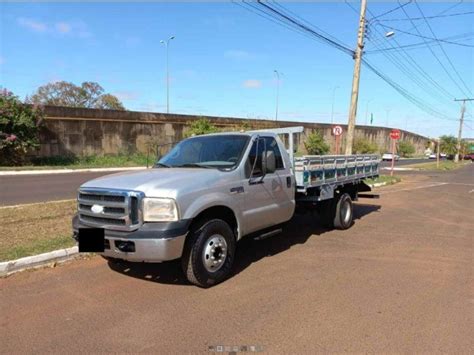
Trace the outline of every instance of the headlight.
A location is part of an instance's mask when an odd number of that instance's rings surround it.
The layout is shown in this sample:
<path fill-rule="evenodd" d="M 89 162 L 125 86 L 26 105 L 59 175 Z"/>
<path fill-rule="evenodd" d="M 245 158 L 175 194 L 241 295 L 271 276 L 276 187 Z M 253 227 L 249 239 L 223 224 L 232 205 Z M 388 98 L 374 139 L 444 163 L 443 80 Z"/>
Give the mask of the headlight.
<path fill-rule="evenodd" d="M 157 222 L 178 221 L 178 211 L 176 203 L 173 199 L 161 198 L 143 198 L 143 218 L 145 222 Z"/>

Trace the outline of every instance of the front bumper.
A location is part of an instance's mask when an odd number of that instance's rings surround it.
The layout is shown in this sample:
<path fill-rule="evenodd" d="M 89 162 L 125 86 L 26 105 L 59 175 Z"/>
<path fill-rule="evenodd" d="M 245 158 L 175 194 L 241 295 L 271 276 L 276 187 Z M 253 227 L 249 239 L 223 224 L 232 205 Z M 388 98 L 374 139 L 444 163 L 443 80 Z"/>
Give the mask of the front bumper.
<path fill-rule="evenodd" d="M 159 262 L 177 259 L 181 257 L 185 240 L 191 220 L 182 220 L 177 222 L 161 223 L 145 223 L 138 229 L 134 231 L 128 232 L 108 230 L 104 229 L 105 243 L 105 250 L 101 255 L 108 257 L 121 259 L 134 262 Z M 85 225 L 80 222 L 77 215 L 75 215 L 72 222 L 73 228 L 73 238 L 77 240 L 79 228 L 90 228 L 90 226 Z M 135 250 L 132 252 L 125 252 L 118 249 L 121 242 L 132 242 Z"/>

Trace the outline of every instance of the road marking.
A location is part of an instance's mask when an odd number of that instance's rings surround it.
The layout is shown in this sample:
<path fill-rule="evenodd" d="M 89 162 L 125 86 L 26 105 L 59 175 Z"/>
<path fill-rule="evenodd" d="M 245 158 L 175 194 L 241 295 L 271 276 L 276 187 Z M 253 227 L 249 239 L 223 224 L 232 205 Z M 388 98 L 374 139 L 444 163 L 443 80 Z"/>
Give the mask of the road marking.
<path fill-rule="evenodd" d="M 41 205 L 54 203 L 58 203 L 67 202 L 76 201 L 76 199 L 67 199 L 65 200 L 56 200 L 44 202 L 31 203 L 15 205 L 4 206 L 0 206 L 0 209 L 14 208 L 29 207 L 27 206 Z"/>
<path fill-rule="evenodd" d="M 378 194 L 385 194 L 397 192 L 409 191 L 418 189 L 422 189 L 427 188 L 441 186 L 449 184 L 450 183 L 434 183 L 434 184 L 419 186 L 411 188 L 407 188 L 403 189 L 386 191 L 381 192 Z"/>
<path fill-rule="evenodd" d="M 455 183 L 451 182 L 447 182 L 445 183 L 454 185 L 469 186 L 474 186 L 474 184 L 462 183 Z"/>

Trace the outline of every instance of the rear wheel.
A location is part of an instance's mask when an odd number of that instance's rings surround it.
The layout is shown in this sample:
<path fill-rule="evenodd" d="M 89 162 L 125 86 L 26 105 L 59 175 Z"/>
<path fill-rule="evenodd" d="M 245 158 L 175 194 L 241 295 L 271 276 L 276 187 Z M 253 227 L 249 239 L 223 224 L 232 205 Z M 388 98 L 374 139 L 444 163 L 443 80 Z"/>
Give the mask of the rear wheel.
<path fill-rule="evenodd" d="M 201 223 L 191 230 L 189 235 L 186 241 L 182 258 L 182 265 L 183 271 L 190 282 L 198 286 L 206 288 L 214 285 L 222 281 L 229 276 L 232 268 L 234 258 L 235 246 L 235 237 L 230 227 L 225 221 L 218 219 L 212 219 Z"/>
<path fill-rule="evenodd" d="M 348 193 L 343 193 L 339 198 L 336 205 L 334 221 L 334 227 L 338 229 L 343 230 L 348 229 L 352 225 L 353 221 L 353 206 L 351 198 Z"/>

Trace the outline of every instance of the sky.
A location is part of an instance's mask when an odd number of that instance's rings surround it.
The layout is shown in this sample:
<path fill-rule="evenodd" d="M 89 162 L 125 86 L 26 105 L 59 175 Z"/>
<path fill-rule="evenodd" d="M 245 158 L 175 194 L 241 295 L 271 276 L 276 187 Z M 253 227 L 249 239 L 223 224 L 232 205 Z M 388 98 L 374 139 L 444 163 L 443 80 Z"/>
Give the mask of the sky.
<path fill-rule="evenodd" d="M 83 3 L 64 2 L 38 3 L 0 2 L 0 86 L 9 90 L 23 99 L 48 82 L 64 80 L 79 84 L 85 81 L 97 81 L 106 92 L 117 95 L 128 110 L 166 112 L 166 47 L 159 41 L 174 36 L 169 45 L 170 95 L 170 113 L 275 119 L 278 81 L 274 69 L 280 71 L 278 119 L 291 121 L 347 123 L 354 65 L 352 57 L 332 47 L 272 22 L 234 3 L 221 1 L 209 3 L 192 2 L 100 3 L 93 2 Z M 366 68 L 362 67 L 357 123 L 365 125 L 373 114 L 373 125 L 394 127 L 433 137 L 445 134 L 457 135 L 461 105 L 452 99 L 474 94 L 474 14 L 429 19 L 430 29 L 424 20 L 414 20 L 414 28 L 397 2 L 374 2 L 369 0 L 367 16 L 372 19 L 367 35 L 364 57 L 403 88 L 443 115 L 444 119 L 426 113 L 401 95 L 384 81 Z M 279 3 L 295 15 L 336 38 L 353 50 L 356 44 L 360 2 L 331 2 Z M 425 16 L 447 15 L 474 11 L 474 2 L 418 2 Z M 474 137 L 474 102 L 468 104 L 463 137 Z M 431 42 L 430 46 L 408 47 L 403 51 L 370 52 L 379 49 L 428 42 L 434 37 L 459 43 Z M 421 14 L 415 2 L 402 7 L 411 18 L 420 18 Z M 393 37 L 386 38 L 383 33 L 394 31 Z"/>

